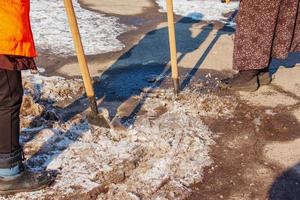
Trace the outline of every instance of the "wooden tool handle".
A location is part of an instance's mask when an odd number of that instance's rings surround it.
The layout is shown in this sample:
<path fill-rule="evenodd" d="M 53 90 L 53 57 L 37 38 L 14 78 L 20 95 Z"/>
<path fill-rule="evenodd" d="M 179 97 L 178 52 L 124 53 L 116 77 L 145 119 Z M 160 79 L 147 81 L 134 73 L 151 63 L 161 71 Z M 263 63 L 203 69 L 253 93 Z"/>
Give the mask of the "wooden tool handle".
<path fill-rule="evenodd" d="M 173 8 L 173 0 L 167 0 L 167 12 L 168 20 L 169 38 L 170 48 L 171 58 L 172 76 L 173 79 L 179 79 L 178 71 L 177 54 L 176 40 L 175 31 L 174 17 Z"/>
<path fill-rule="evenodd" d="M 72 35 L 76 52 L 80 68 L 81 73 L 83 78 L 85 88 L 87 96 L 89 97 L 93 97 L 95 96 L 91 78 L 86 59 L 79 30 L 77 21 L 73 5 L 72 0 L 64 0 L 65 7 Z"/>

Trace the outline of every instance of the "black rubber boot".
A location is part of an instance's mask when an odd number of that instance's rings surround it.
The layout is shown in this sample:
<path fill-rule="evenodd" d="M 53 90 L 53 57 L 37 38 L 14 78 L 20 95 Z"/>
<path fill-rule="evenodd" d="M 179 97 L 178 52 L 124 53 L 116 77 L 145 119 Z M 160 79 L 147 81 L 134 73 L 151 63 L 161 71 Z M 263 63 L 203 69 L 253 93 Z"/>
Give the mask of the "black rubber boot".
<path fill-rule="evenodd" d="M 22 192 L 30 192 L 39 190 L 44 188 L 50 185 L 54 180 L 54 175 L 53 177 L 50 173 L 46 171 L 37 173 L 36 172 L 32 172 L 22 167 L 23 168 L 20 174 L 10 177 L 0 177 L 0 193 L 1 195 L 5 195 L 17 193 Z"/>
<path fill-rule="evenodd" d="M 259 82 L 258 78 L 259 70 L 248 70 L 244 71 L 240 71 L 232 77 L 231 78 L 223 79 L 220 84 L 220 86 L 221 88 L 235 91 L 246 91 L 251 92 L 256 91 L 259 87 Z"/>

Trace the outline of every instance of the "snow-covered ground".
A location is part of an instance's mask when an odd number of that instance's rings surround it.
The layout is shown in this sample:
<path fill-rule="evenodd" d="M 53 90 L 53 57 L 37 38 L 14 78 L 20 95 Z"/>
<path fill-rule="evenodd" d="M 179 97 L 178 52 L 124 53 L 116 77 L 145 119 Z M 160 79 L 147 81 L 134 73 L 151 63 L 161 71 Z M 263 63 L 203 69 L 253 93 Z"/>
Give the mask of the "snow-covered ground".
<path fill-rule="evenodd" d="M 86 199 L 91 196 L 96 196 L 98 200 L 107 199 L 183 199 L 189 195 L 191 191 L 189 186 L 201 180 L 204 167 L 212 163 L 209 153 L 210 145 L 214 144 L 214 138 L 218 136 L 213 134 L 201 120 L 201 116 L 210 116 L 214 118 L 223 117 L 230 117 L 234 107 L 224 106 L 230 102 L 230 97 L 219 98 L 213 95 L 204 95 L 195 90 L 185 90 L 180 99 L 174 99 L 172 90 L 166 89 L 156 89 L 148 93 L 141 92 L 141 96 L 146 97 L 140 112 L 135 119 L 134 124 L 126 131 L 109 130 L 91 126 L 87 122 L 83 113 L 80 113 L 67 122 L 57 121 L 51 121 L 52 117 L 46 123 L 44 118 L 50 115 L 44 114 L 56 105 L 64 106 L 78 98 L 73 96 L 83 93 L 82 82 L 75 79 L 49 78 L 38 75 L 24 74 L 25 100 L 22 111 L 22 132 L 21 140 L 24 146 L 28 166 L 33 170 L 40 170 L 44 168 L 55 170 L 58 174 L 56 182 L 49 188 L 42 191 L 30 193 L 22 193 L 1 199 L 61 199 L 65 197 L 69 199 Z M 59 110 L 55 113 L 59 116 Z"/>
<path fill-rule="evenodd" d="M 239 4 L 238 2 L 232 2 L 229 4 L 221 3 L 221 1 L 219 0 L 175 0 L 173 1 L 174 7 L 174 12 L 179 15 L 190 17 L 196 20 L 220 21 L 223 21 L 227 18 L 223 15 L 230 12 L 238 8 Z M 164 0 L 156 0 L 156 1 L 160 7 L 162 12 L 166 12 L 166 1 Z"/>
<path fill-rule="evenodd" d="M 66 15 L 63 0 L 31 0 L 31 19 L 32 27 L 37 48 L 40 51 L 58 55 L 63 55 L 67 56 L 75 53 L 69 26 Z M 118 23 L 118 18 L 105 16 L 101 14 L 81 8 L 77 1 L 73 1 L 85 49 L 87 55 L 92 55 L 120 50 L 125 46 L 116 38 L 128 29 L 125 25 Z"/>
<path fill-rule="evenodd" d="M 57 175 L 56 181 L 51 187 L 41 191 L 30 193 L 23 193 L 6 197 L 0 197 L 0 199 L 64 199 L 86 199 L 92 196 L 100 200 L 105 199 L 185 199 L 191 192 L 190 185 L 201 180 L 204 167 L 211 165 L 212 161 L 209 155 L 210 147 L 218 135 L 211 132 L 201 119 L 205 115 L 213 118 L 224 117 L 230 117 L 235 108 L 229 96 L 220 98 L 212 94 L 204 94 L 192 89 L 182 91 L 180 99 L 174 99 L 171 89 L 157 89 L 146 93 L 142 87 L 139 98 L 143 99 L 143 104 L 137 116 L 128 122 L 132 123 L 126 131 L 109 130 L 89 125 L 86 119 L 85 112 L 80 112 L 65 123 L 61 119 L 63 109 L 76 100 L 84 93 L 82 81 L 78 79 L 67 79 L 60 77 L 46 77 L 24 73 L 24 82 L 25 94 L 21 117 L 22 130 L 21 139 L 27 159 L 27 165 L 33 170 L 47 169 L 56 171 Z M 33 30 L 38 49 L 49 53 L 67 56 L 74 54 L 73 45 L 62 1 L 52 0 L 46 1 L 32 0 L 31 11 Z M 119 50 L 124 46 L 116 37 L 121 34 L 129 28 L 118 23 L 116 17 L 109 17 L 80 8 L 77 2 L 73 1 L 79 21 L 82 36 L 87 54 L 96 54 Z M 223 14 L 233 10 L 238 4 L 225 5 L 212 1 L 202 1 L 174 0 L 175 12 L 182 15 L 205 20 L 224 20 Z M 158 4 L 164 9 L 165 1 L 159 0 Z"/>

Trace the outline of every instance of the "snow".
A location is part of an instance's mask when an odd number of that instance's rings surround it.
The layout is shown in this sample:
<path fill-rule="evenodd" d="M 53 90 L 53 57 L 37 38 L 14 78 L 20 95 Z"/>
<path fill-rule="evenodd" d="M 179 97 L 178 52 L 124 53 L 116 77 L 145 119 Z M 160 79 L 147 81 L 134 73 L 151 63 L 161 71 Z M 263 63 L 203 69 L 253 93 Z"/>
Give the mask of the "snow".
<path fill-rule="evenodd" d="M 56 171 L 57 175 L 56 181 L 51 187 L 38 192 L 22 193 L 5 197 L 0 197 L 1 200 L 8 199 L 61 199 L 65 197 L 72 199 L 85 199 L 94 195 L 98 200 L 107 199 L 185 199 L 191 192 L 190 185 L 201 181 L 204 167 L 211 165 L 212 161 L 209 155 L 210 146 L 214 144 L 214 138 L 218 136 L 211 131 L 201 120 L 201 116 L 206 116 L 208 111 L 210 117 L 214 118 L 230 116 L 234 109 L 235 105 L 227 106 L 230 97 L 219 98 L 212 94 L 202 94 L 195 90 L 189 89 L 182 92 L 180 99 L 174 99 L 171 89 L 157 89 L 149 93 L 141 93 L 141 97 L 146 97 L 142 107 L 143 113 L 137 115 L 129 130 L 123 131 L 110 130 L 88 125 L 84 112 L 78 114 L 68 121 L 45 121 L 44 114 L 37 112 L 27 112 L 33 107 L 42 106 L 45 110 L 52 109 L 60 102 L 65 106 L 79 98 L 72 94 L 65 95 L 71 91 L 66 89 L 70 88 L 78 94 L 82 94 L 82 82 L 76 79 L 50 78 L 39 75 L 33 75 L 24 73 L 25 97 L 32 101 L 26 105 L 26 112 L 22 114 L 22 130 L 21 139 L 27 159 L 26 163 L 32 171 L 38 171 L 45 168 Z M 33 119 L 44 122 L 36 125 L 30 125 L 29 121 Z M 228 107 L 227 112 L 220 112 L 224 107 Z M 60 109 L 55 111 L 59 115 Z M 210 108 L 206 103 L 210 102 Z"/>
<path fill-rule="evenodd" d="M 225 21 L 226 19 L 227 18 L 223 15 L 230 12 L 233 11 L 238 8 L 239 4 L 238 2 L 232 2 L 229 4 L 221 3 L 221 1 L 219 0 L 175 0 L 173 1 L 174 7 L 174 12 L 178 15 L 180 15 L 192 18 L 196 20 L 219 21 Z M 166 1 L 164 0 L 156 0 L 157 4 L 159 5 L 161 9 L 160 11 L 165 12 L 166 10 Z"/>
<path fill-rule="evenodd" d="M 71 34 L 65 11 L 63 0 L 31 0 L 31 23 L 37 48 L 40 52 L 66 56 L 73 55 L 75 53 Z M 77 1 L 73 1 L 75 11 L 77 16 L 81 34 L 86 54 L 91 55 L 121 50 L 124 46 L 116 37 L 128 30 L 127 26 L 118 23 L 118 18 L 114 17 L 110 17 L 81 8 Z"/>

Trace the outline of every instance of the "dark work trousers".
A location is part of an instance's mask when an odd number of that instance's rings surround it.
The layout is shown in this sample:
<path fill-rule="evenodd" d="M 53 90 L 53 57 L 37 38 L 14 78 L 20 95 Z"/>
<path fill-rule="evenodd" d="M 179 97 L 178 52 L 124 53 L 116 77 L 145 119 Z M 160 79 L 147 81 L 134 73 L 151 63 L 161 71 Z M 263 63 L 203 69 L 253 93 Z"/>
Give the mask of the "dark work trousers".
<path fill-rule="evenodd" d="M 8 70 L 0 69 L 0 168 L 8 168 L 13 167 L 17 165 L 22 162 L 23 156 L 22 148 L 19 143 L 20 125 L 20 120 L 19 115 L 22 102 L 23 92 L 21 73 L 21 71 L 13 70 Z"/>

